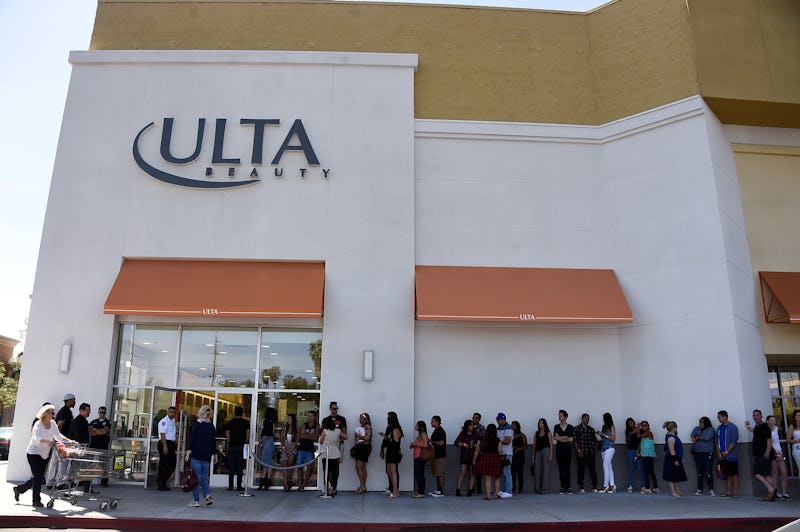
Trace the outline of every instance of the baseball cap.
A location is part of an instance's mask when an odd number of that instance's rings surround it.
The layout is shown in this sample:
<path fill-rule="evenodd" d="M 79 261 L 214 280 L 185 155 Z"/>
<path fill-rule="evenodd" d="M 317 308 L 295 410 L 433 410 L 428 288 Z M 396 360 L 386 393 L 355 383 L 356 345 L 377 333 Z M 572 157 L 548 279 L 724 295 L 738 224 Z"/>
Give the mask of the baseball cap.
<path fill-rule="evenodd" d="M 75 399 L 75 396 L 71 393 L 66 393 L 64 396 L 64 401 L 73 400 Z"/>
<path fill-rule="evenodd" d="M 501 412 L 497 414 L 496 419 L 498 420 L 502 419 L 506 419 L 506 415 L 503 413 Z"/>

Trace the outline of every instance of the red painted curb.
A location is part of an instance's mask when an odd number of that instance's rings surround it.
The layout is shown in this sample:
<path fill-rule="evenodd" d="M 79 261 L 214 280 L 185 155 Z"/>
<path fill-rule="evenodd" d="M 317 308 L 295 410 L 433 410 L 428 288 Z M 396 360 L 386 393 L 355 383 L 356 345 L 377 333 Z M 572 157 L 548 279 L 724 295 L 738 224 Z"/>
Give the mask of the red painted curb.
<path fill-rule="evenodd" d="M 212 520 L 129 518 L 113 518 L 103 519 L 54 515 L 33 515 L 29 516 L 0 516 L 0 526 L 12 528 L 72 528 L 128 530 L 160 532 L 197 532 L 198 527 L 209 526 L 225 529 L 234 529 L 238 532 L 318 532 L 321 528 L 332 532 L 344 531 L 351 532 L 434 531 L 441 532 L 448 529 L 467 530 L 500 530 L 505 532 L 539 530 L 566 532 L 599 532 L 603 531 L 624 532 L 636 532 L 644 530 L 651 532 L 714 532 L 769 532 L 794 520 L 789 518 L 728 518 L 653 520 L 522 523 L 512 522 L 490 523 L 349 523 L 249 522 Z"/>

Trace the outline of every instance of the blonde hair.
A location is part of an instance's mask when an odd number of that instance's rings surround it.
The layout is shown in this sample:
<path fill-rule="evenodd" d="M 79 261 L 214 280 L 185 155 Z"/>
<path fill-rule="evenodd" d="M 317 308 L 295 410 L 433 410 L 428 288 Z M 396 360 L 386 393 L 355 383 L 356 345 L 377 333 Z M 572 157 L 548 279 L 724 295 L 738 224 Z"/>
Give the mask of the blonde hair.
<path fill-rule="evenodd" d="M 47 404 L 43 405 L 39 410 L 36 415 L 37 420 L 41 420 L 45 413 L 51 410 L 53 411 L 53 414 L 55 414 L 55 406 L 51 404 Z"/>
<path fill-rule="evenodd" d="M 198 419 L 209 419 L 210 417 L 211 411 L 211 407 L 207 405 L 203 405 L 199 410 L 197 415 Z"/>
<path fill-rule="evenodd" d="M 664 422 L 662 428 L 666 429 L 667 431 L 671 431 L 677 429 L 677 423 L 674 421 L 669 420 L 669 421 Z"/>

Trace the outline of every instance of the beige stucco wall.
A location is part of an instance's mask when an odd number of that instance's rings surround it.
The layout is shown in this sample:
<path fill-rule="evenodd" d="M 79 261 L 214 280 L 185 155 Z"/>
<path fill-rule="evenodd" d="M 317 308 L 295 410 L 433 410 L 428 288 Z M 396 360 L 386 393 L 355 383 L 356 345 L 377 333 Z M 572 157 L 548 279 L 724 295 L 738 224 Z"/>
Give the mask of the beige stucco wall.
<path fill-rule="evenodd" d="M 797 235 L 797 229 L 800 225 L 800 209 L 797 202 L 800 197 L 800 148 L 750 145 L 734 145 L 734 149 L 754 275 L 758 284 L 758 271 L 800 271 L 800 242 Z M 800 326 L 793 324 L 767 324 L 764 320 L 763 310 L 759 309 L 764 352 L 771 363 L 789 363 L 800 364 Z M 756 286 L 759 305 L 762 301 L 760 286 Z"/>

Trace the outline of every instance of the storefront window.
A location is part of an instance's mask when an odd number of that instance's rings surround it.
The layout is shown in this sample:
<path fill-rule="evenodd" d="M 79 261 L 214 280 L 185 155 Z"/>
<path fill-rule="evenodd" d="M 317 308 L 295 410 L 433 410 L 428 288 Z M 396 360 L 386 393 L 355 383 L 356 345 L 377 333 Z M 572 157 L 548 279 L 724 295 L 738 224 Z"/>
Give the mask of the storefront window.
<path fill-rule="evenodd" d="M 796 463 L 785 441 L 788 427 L 793 424 L 793 414 L 796 410 L 800 410 L 800 367 L 787 367 L 771 366 L 769 370 L 770 389 L 773 397 L 772 404 L 772 413 L 776 418 L 785 455 L 790 468 L 790 474 L 796 476 L 800 473 L 800 464 Z"/>
<path fill-rule="evenodd" d="M 210 386 L 221 387 L 254 387 L 256 378 L 256 359 L 258 339 L 258 328 L 238 328 L 234 327 L 209 329 L 205 327 L 193 327 L 185 326 L 182 331 L 178 382 L 179 386 L 202 387 Z"/>
<path fill-rule="evenodd" d="M 800 372 L 796 371 L 786 371 L 785 368 L 781 368 L 780 376 L 781 386 L 781 395 L 786 396 L 800 396 Z"/>
<path fill-rule="evenodd" d="M 111 413 L 112 429 L 112 438 L 147 438 L 149 434 L 148 430 L 150 423 L 153 388 L 138 388 L 116 387 L 113 392 Z"/>
<path fill-rule="evenodd" d="M 118 356 L 116 384 L 130 386 L 140 385 L 163 386 L 169 386 L 174 384 L 175 376 L 175 363 L 178 344 L 178 326 L 165 326 L 122 324 L 120 334 L 120 347 Z"/>
<path fill-rule="evenodd" d="M 262 331 L 260 363 L 261 373 L 259 383 L 259 388 L 279 390 L 290 389 L 301 390 L 306 389 L 319 390 L 321 376 L 322 340 L 320 331 L 276 330 L 266 330 Z"/>

